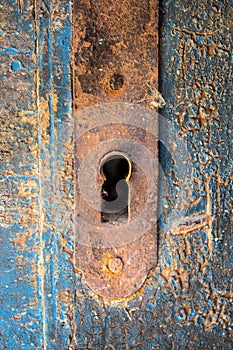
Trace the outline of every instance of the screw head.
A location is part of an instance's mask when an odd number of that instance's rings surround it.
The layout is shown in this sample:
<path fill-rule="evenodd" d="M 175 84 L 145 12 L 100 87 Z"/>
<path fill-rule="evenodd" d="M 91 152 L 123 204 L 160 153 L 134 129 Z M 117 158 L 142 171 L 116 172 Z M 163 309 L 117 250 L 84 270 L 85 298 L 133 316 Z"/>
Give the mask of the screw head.
<path fill-rule="evenodd" d="M 123 269 L 123 264 L 124 266 L 122 259 L 119 257 L 114 257 L 116 258 L 112 258 L 109 262 L 108 267 L 111 272 L 115 274 L 119 274 Z"/>

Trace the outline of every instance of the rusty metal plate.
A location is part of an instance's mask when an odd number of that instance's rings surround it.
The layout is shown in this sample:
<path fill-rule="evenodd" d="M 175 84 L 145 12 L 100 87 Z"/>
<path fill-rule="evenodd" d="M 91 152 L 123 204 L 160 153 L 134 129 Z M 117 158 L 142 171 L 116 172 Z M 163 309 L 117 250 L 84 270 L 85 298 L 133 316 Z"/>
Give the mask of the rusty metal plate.
<path fill-rule="evenodd" d="M 85 1 L 74 1 L 74 79 L 75 123 L 74 127 L 75 177 L 75 210 L 74 214 L 75 232 L 75 265 L 82 270 L 89 285 L 96 293 L 107 298 L 123 298 L 136 292 L 143 284 L 151 268 L 156 264 L 157 254 L 157 223 L 158 135 L 158 124 L 156 110 L 160 103 L 160 96 L 157 91 L 158 63 L 158 16 L 157 3 L 153 1 L 143 1 L 139 3 L 124 0 L 120 2 L 98 0 L 93 3 Z M 101 171 L 101 163 L 108 154 L 120 154 L 130 161 L 131 172 L 127 182 L 128 189 L 127 220 L 112 220 L 105 222 L 103 218 L 103 187 L 106 180 Z"/>

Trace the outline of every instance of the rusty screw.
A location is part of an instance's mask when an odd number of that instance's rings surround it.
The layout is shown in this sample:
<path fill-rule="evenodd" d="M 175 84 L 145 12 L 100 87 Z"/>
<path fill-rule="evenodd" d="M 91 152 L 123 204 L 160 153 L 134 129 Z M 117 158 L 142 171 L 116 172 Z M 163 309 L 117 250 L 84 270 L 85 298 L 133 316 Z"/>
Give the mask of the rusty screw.
<path fill-rule="evenodd" d="M 117 257 L 113 258 L 109 261 L 108 267 L 111 272 L 115 274 L 117 274 L 121 272 L 122 272 L 123 268 L 123 262 L 121 258 Z"/>

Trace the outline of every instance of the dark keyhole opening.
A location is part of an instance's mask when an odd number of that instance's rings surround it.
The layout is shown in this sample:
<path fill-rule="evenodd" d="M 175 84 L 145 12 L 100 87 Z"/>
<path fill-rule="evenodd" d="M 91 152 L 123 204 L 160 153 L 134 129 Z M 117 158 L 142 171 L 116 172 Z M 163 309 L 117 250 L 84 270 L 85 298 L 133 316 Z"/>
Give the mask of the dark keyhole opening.
<path fill-rule="evenodd" d="M 101 194 L 102 198 L 101 213 L 101 220 L 102 222 L 114 224 L 127 222 L 129 213 L 129 188 L 128 181 L 130 177 L 131 173 L 131 164 L 128 158 L 124 155 L 120 153 L 105 156 L 102 163 L 101 171 L 104 181 Z"/>

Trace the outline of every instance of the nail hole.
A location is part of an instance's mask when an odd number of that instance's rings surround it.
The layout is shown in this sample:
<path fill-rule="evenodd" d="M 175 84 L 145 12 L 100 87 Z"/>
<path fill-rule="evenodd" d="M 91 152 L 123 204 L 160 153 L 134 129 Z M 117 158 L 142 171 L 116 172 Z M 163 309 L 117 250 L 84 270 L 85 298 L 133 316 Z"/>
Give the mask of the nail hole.
<path fill-rule="evenodd" d="M 123 76 L 119 74 L 115 74 L 110 77 L 110 86 L 111 90 L 116 90 L 114 91 L 121 89 L 123 85 L 124 81 Z"/>

